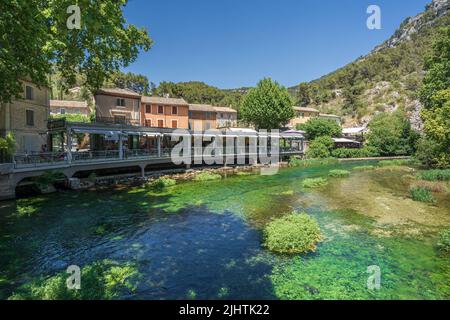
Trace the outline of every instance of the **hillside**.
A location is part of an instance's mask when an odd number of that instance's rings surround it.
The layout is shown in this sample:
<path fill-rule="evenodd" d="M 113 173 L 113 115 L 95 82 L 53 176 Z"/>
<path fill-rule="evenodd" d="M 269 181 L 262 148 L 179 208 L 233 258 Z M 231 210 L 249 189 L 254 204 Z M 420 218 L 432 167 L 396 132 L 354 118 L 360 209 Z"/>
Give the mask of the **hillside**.
<path fill-rule="evenodd" d="M 374 114 L 381 112 L 391 112 L 400 108 L 407 112 L 414 127 L 420 131 L 421 125 L 419 114 L 421 106 L 415 95 L 422 82 L 424 60 L 431 47 L 434 36 L 442 26 L 450 25 L 450 4 L 448 0 L 435 0 L 426 7 L 424 12 L 414 17 L 406 19 L 392 37 L 377 47 L 369 54 L 321 78 L 309 83 L 304 83 L 289 89 L 296 98 L 297 104 L 304 106 L 316 108 L 323 112 L 344 116 L 344 126 L 364 125 L 368 123 Z"/>

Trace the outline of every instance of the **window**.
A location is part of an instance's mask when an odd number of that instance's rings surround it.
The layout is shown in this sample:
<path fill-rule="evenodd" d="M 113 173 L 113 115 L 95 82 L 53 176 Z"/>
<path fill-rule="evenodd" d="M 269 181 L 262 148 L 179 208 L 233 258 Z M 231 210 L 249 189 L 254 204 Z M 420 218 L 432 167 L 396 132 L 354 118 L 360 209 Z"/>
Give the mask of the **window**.
<path fill-rule="evenodd" d="M 151 113 L 151 105 L 146 105 L 145 108 L 145 112 L 149 114 Z"/>
<path fill-rule="evenodd" d="M 159 105 L 158 108 L 158 114 L 163 114 L 164 112 L 164 107 L 161 105 Z"/>
<path fill-rule="evenodd" d="M 193 111 L 189 111 L 188 113 L 188 117 L 191 118 L 192 118 L 193 113 L 191 112 Z"/>
<path fill-rule="evenodd" d="M 66 110 L 63 108 L 60 109 L 60 114 L 64 115 L 65 113 L 66 115 Z"/>
<path fill-rule="evenodd" d="M 30 86 L 26 86 L 26 99 L 29 100 L 33 100 L 33 88 Z"/>
<path fill-rule="evenodd" d="M 126 106 L 125 99 L 121 98 L 118 98 L 117 101 L 117 106 L 124 107 Z"/>
<path fill-rule="evenodd" d="M 211 127 L 211 125 L 208 121 L 205 125 L 205 130 L 209 130 Z"/>
<path fill-rule="evenodd" d="M 176 120 L 172 120 L 171 123 L 171 127 L 173 128 L 177 128 L 178 126 L 178 121 Z"/>
<path fill-rule="evenodd" d="M 160 120 L 162 119 L 158 120 L 158 127 L 162 128 L 163 126 L 164 128 L 164 120 Z"/>
<path fill-rule="evenodd" d="M 177 115 L 178 113 L 178 107 L 177 106 L 173 106 L 172 109 L 172 113 L 173 115 Z"/>
<path fill-rule="evenodd" d="M 146 119 L 145 122 L 145 126 L 150 127 L 152 126 L 152 120 L 150 119 Z"/>
<path fill-rule="evenodd" d="M 29 126 L 34 126 L 34 111 L 32 110 L 26 110 L 26 125 Z"/>
<path fill-rule="evenodd" d="M 210 112 L 206 112 L 206 120 L 209 120 L 210 118 Z"/>

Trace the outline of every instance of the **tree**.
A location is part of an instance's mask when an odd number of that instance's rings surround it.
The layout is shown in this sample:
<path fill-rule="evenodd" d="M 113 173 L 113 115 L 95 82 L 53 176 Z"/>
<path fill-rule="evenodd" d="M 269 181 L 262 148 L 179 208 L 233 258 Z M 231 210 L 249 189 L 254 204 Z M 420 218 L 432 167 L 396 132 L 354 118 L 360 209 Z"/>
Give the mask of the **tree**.
<path fill-rule="evenodd" d="M 391 114 L 387 113 L 377 114 L 369 124 L 370 131 L 367 136 L 367 145 L 378 151 L 381 156 L 391 156 L 410 155 L 414 153 L 416 149 L 416 145 L 419 135 L 412 129 L 409 121 L 403 112 L 398 111 Z"/>
<path fill-rule="evenodd" d="M 256 88 L 251 89 L 243 99 L 241 107 L 241 115 L 243 120 L 254 125 L 258 129 L 279 129 L 286 125 L 295 115 L 291 97 L 287 89 L 281 86 L 276 82 L 269 78 L 265 78 L 258 83 Z"/>
<path fill-rule="evenodd" d="M 140 74 L 117 72 L 116 72 L 109 78 L 108 82 L 114 86 L 119 88 L 132 90 L 142 95 L 148 95 L 150 90 L 149 79 L 145 76 Z"/>
<path fill-rule="evenodd" d="M 314 158 L 316 159 L 327 158 L 331 156 L 331 152 L 334 146 L 334 142 L 331 137 L 327 136 L 320 136 L 313 140 L 310 144 L 308 148 L 307 154 L 308 158 Z"/>
<path fill-rule="evenodd" d="M 297 89 L 296 94 L 296 104 L 301 107 L 305 107 L 311 103 L 311 89 L 309 84 L 304 82 L 300 83 Z"/>
<path fill-rule="evenodd" d="M 134 61 L 141 49 L 148 51 L 153 43 L 146 31 L 126 22 L 121 9 L 128 2 L 124 0 L 104 0 L 100 1 L 84 0 L 75 1 L 80 9 L 81 29 L 69 29 L 66 22 L 70 16 L 66 11 L 74 2 L 70 0 L 10 0 L 1 2 L 0 9 L 0 30 L 2 35 L 0 39 L 0 97 L 1 102 L 7 102 L 20 94 L 22 90 L 21 79 L 29 79 L 40 86 L 49 85 L 48 76 L 53 70 L 57 70 L 64 80 L 63 87 L 68 88 L 76 82 L 76 77 L 79 73 L 85 76 L 86 86 L 93 92 L 101 86 L 109 75 Z"/>
<path fill-rule="evenodd" d="M 425 67 L 427 73 L 423 81 L 423 85 L 420 91 L 420 98 L 424 107 L 421 112 L 421 116 L 424 122 L 425 137 L 422 138 L 416 156 L 421 160 L 424 165 L 431 167 L 448 167 L 450 164 L 450 68 L 450 26 L 443 29 L 441 33 L 434 43 L 432 52 L 425 62 Z"/>
<path fill-rule="evenodd" d="M 342 130 L 339 124 L 334 121 L 327 119 L 315 118 L 310 119 L 304 124 L 298 125 L 298 129 L 306 131 L 306 136 L 308 140 L 312 141 L 319 137 L 325 136 L 330 137 L 340 137 L 342 133 Z"/>

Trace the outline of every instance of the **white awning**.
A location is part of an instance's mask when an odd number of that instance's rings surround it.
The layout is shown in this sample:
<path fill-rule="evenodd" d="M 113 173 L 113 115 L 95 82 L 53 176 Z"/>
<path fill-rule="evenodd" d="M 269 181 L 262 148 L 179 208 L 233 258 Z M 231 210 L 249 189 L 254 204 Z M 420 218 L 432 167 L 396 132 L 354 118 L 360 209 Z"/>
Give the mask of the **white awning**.
<path fill-rule="evenodd" d="M 332 138 L 335 143 L 350 143 L 359 144 L 361 143 L 353 140 L 342 138 Z"/>
<path fill-rule="evenodd" d="M 161 134 L 162 133 L 156 132 L 149 132 L 131 131 L 123 131 L 123 134 L 126 135 L 144 136 L 160 136 Z"/>

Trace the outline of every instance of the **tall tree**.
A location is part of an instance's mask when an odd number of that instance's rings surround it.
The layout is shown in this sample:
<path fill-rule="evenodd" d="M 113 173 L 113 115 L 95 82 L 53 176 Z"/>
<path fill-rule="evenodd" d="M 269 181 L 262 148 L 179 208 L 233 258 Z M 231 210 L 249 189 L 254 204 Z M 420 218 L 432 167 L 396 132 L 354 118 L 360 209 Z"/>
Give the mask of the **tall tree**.
<path fill-rule="evenodd" d="M 368 142 L 367 145 L 374 148 L 376 150 L 383 156 L 391 156 L 410 155 L 414 153 L 416 149 L 416 144 L 418 139 L 418 135 L 415 131 L 411 129 L 411 124 L 403 112 L 399 111 L 392 114 L 386 113 L 381 113 L 374 117 L 372 121 L 369 124 L 370 131 L 367 137 Z"/>
<path fill-rule="evenodd" d="M 256 88 L 251 89 L 242 101 L 241 109 L 241 115 L 243 120 L 254 125 L 258 129 L 279 129 L 286 125 L 295 115 L 293 107 L 293 103 L 290 95 L 287 89 L 281 86 L 276 82 L 269 78 L 265 78 L 258 83 Z"/>
<path fill-rule="evenodd" d="M 116 87 L 121 88 L 125 88 L 130 89 L 138 93 L 145 95 L 149 95 L 149 81 L 147 77 L 143 75 L 131 73 L 115 72 L 110 78 L 108 82 Z"/>
<path fill-rule="evenodd" d="M 131 24 L 126 23 L 122 10 L 128 0 L 77 0 L 76 3 L 80 9 L 80 29 L 74 29 L 68 28 L 68 21 L 73 13 L 67 13 L 70 6 L 74 4 L 74 0 L 9 0 L 0 2 L 0 69 L 0 101 L 9 101 L 21 92 L 21 79 L 27 78 L 39 85 L 48 85 L 48 76 L 51 72 L 53 67 L 59 72 L 64 80 L 63 86 L 69 87 L 76 83 L 76 76 L 80 74 L 85 75 L 86 86 L 92 90 L 99 88 L 110 74 L 129 64 L 135 60 L 140 50 L 149 50 L 152 44 L 146 30 L 138 28 Z"/>
<path fill-rule="evenodd" d="M 296 104 L 300 106 L 301 107 L 305 107 L 311 103 L 311 89 L 309 84 L 305 82 L 298 84 L 298 86 L 296 92 Z"/>
<path fill-rule="evenodd" d="M 425 136 L 419 145 L 418 158 L 422 160 L 424 164 L 437 167 L 446 167 L 450 166 L 450 70 L 450 26 L 443 29 L 434 43 L 432 52 L 425 62 L 425 68 L 427 73 L 423 81 L 423 85 L 420 91 L 420 97 L 424 107 L 421 112 L 421 116 L 424 121 Z"/>

